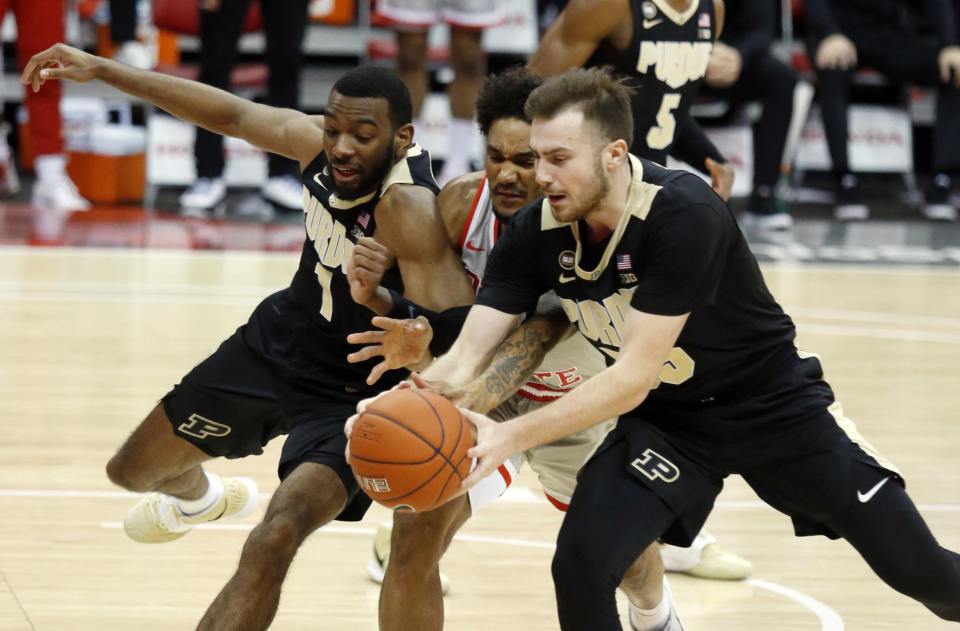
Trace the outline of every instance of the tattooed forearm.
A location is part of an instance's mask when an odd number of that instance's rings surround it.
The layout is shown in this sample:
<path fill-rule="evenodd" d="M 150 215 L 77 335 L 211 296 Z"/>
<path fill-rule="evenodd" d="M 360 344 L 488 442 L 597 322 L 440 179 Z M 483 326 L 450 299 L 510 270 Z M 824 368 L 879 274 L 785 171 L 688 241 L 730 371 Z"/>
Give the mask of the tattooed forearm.
<path fill-rule="evenodd" d="M 541 362 L 546 354 L 562 336 L 567 327 L 565 323 L 558 326 L 558 322 L 541 316 L 535 316 L 525 322 L 500 345 L 489 366 L 475 381 L 481 386 L 473 389 L 476 400 L 471 408 L 478 411 L 485 412 L 499 404 L 515 392 L 530 376 Z"/>

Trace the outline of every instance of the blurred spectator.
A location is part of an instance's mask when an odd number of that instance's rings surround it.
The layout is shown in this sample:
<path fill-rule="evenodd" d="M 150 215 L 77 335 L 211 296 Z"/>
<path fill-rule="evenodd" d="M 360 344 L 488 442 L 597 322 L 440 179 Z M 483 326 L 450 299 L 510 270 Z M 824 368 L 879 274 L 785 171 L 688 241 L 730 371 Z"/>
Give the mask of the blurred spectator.
<path fill-rule="evenodd" d="M 35 156 L 34 165 L 36 177 L 30 202 L 37 207 L 59 210 L 88 210 L 91 204 L 81 197 L 66 171 L 66 157 L 62 138 L 60 110 L 61 89 L 60 82 L 52 81 L 44 84 L 37 93 L 25 86 L 25 100 L 29 118 L 29 141 Z M 17 27 L 17 56 L 21 71 L 30 57 L 65 39 L 65 3 L 61 0 L 0 0 L 0 21 L 9 9 L 13 10 Z M 5 133 L 0 140 L 0 163 L 4 172 L 0 185 L 12 192 L 19 187 Z"/>
<path fill-rule="evenodd" d="M 110 30 L 111 40 L 115 47 L 113 58 L 128 65 L 139 68 L 148 69 L 153 66 L 149 50 L 145 45 L 136 39 L 137 15 L 137 0 L 110 0 L 109 4 L 110 14 Z"/>
<path fill-rule="evenodd" d="M 852 72 L 858 66 L 869 66 L 896 80 L 939 88 L 933 152 L 934 177 L 927 189 L 923 213 L 928 219 L 955 220 L 958 212 L 950 205 L 951 175 L 960 171 L 960 104 L 960 51 L 953 0 L 925 0 L 926 17 L 936 31 L 938 43 L 922 39 L 905 18 L 906 4 L 896 0 L 806 0 L 805 5 L 813 42 L 813 61 L 820 84 L 819 95 L 825 130 L 837 183 L 836 217 L 841 220 L 857 220 L 869 217 L 869 211 L 862 201 L 858 177 L 850 170 L 847 152 L 849 86 Z"/>
<path fill-rule="evenodd" d="M 429 86 L 426 65 L 429 27 L 442 22 L 450 24 L 450 58 L 454 76 L 448 90 L 451 113 L 450 133 L 447 154 L 438 181 L 441 185 L 453 178 L 471 170 L 468 150 L 475 136 L 473 117 L 475 101 L 485 73 L 486 59 L 481 47 L 482 29 L 502 23 L 504 16 L 502 0 L 377 0 L 376 12 L 390 21 L 396 34 L 398 49 L 397 72 L 407 85 L 413 98 L 415 130 L 421 128 L 419 117 Z"/>
<path fill-rule="evenodd" d="M 307 21 L 308 0 L 267 0 L 260 3 L 266 44 L 265 56 L 269 70 L 266 103 L 275 107 L 299 108 L 300 79 L 302 64 L 302 43 Z M 239 40 L 251 0 L 200 0 L 200 37 L 201 41 L 199 81 L 223 89 L 229 89 L 230 74 L 237 61 Z M 223 202 L 226 196 L 226 186 L 223 176 L 224 165 L 223 136 L 198 128 L 195 141 L 196 181 L 180 196 L 181 211 L 187 214 L 205 215 Z M 298 164 L 285 157 L 269 153 L 268 162 L 268 177 L 261 189 L 261 195 L 267 200 L 287 209 L 299 209 L 303 203 Z"/>
<path fill-rule="evenodd" d="M 746 228 L 754 229 L 761 234 L 774 234 L 788 231 L 792 226 L 792 217 L 777 201 L 774 196 L 793 108 L 793 92 L 798 78 L 791 68 L 771 55 L 770 49 L 774 34 L 774 0 L 725 0 L 726 18 L 720 40 L 714 47 L 706 73 L 704 93 L 719 96 L 730 101 L 732 106 L 745 101 L 760 100 L 763 108 L 761 117 L 753 127 L 754 176 L 752 193 L 745 206 L 741 220 Z"/>

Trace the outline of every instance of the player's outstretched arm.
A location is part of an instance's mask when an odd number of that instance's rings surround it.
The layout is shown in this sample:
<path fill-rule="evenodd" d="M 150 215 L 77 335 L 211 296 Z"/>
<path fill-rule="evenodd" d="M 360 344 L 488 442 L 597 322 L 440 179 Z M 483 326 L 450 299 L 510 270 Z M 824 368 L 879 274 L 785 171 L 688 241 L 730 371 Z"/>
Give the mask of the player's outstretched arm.
<path fill-rule="evenodd" d="M 544 35 L 540 43 L 528 63 L 528 67 L 532 72 L 547 76 L 562 73 L 572 68 L 583 66 L 604 39 L 615 36 L 618 30 L 631 23 L 631 10 L 629 0 L 571 0 Z"/>
<path fill-rule="evenodd" d="M 36 91 L 47 80 L 69 80 L 81 83 L 96 79 L 134 96 L 148 101 L 181 119 L 219 134 L 243 138 L 255 146 L 299 161 L 305 166 L 322 148 L 322 126 L 304 113 L 293 110 L 260 105 L 198 82 L 135 68 L 58 43 L 50 48 L 33 56 L 25 66 L 20 80 Z"/>
<path fill-rule="evenodd" d="M 509 421 L 497 423 L 482 415 L 472 412 L 463 413 L 477 427 L 477 444 L 467 454 L 478 459 L 478 465 L 463 482 L 462 488 L 467 489 L 494 470 L 512 455 L 580 431 L 633 409 L 642 403 L 651 389 L 657 386 L 660 373 L 689 315 L 667 316 L 648 314 L 631 308 L 627 316 L 624 336 L 617 361 L 564 396 L 561 401 L 552 403 Z"/>

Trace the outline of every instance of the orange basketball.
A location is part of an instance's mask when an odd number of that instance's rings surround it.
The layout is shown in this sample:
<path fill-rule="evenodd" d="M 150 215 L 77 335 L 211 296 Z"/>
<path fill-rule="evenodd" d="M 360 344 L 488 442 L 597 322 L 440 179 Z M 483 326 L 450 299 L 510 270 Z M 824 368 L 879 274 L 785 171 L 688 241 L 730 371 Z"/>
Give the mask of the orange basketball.
<path fill-rule="evenodd" d="M 461 481 L 470 472 L 471 460 L 465 453 L 474 443 L 468 422 L 447 398 L 425 390 L 405 389 L 392 391 L 374 401 L 355 422 L 350 439 L 348 460 L 361 489 L 374 500 L 385 506 L 399 510 L 426 511 L 443 503 L 459 490 Z"/>

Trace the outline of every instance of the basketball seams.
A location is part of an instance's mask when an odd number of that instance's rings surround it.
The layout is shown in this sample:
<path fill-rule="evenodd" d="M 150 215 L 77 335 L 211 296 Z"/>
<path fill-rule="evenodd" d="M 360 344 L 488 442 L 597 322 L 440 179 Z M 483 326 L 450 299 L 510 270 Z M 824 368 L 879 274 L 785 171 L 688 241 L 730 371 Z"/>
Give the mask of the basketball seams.
<path fill-rule="evenodd" d="M 465 475 L 460 470 L 466 460 L 468 472 L 470 459 L 463 453 L 457 453 L 465 443 L 466 419 L 459 409 L 453 406 L 459 425 L 456 432 L 447 427 L 451 416 L 446 406 L 442 414 L 439 409 L 439 400 L 435 406 L 433 398 L 438 396 L 447 406 L 453 403 L 432 391 L 408 391 L 429 407 L 439 427 L 439 444 L 435 444 L 425 435 L 430 431 L 428 418 L 422 416 L 427 410 L 420 411 L 422 421 L 404 420 L 390 414 L 368 408 L 365 413 L 388 422 L 396 429 L 403 429 L 410 438 L 404 439 L 395 434 L 395 450 L 399 449 L 400 453 L 395 453 L 390 457 L 395 457 L 404 451 L 416 451 L 418 443 L 427 446 L 432 454 L 421 460 L 406 462 L 383 459 L 386 454 L 376 454 L 376 458 L 359 456 L 351 450 L 350 458 L 358 463 L 404 468 L 412 465 L 423 469 L 439 456 L 439 466 L 433 472 L 423 471 L 428 475 L 416 487 L 388 497 L 374 497 L 378 501 L 396 505 L 406 499 L 420 494 L 425 499 L 435 493 L 429 489 L 439 486 L 440 490 L 434 497 L 430 508 L 436 507 L 441 499 L 451 494 L 451 482 L 464 480 Z M 415 400 L 406 398 L 402 415 L 417 414 Z M 441 476 L 448 465 L 451 470 L 445 480 Z M 400 412 L 388 406 L 388 412 Z M 452 443 L 451 447 L 446 445 L 448 438 Z M 389 449 L 390 442 L 385 442 L 385 446 Z M 407 448 L 399 447 L 405 443 Z"/>

